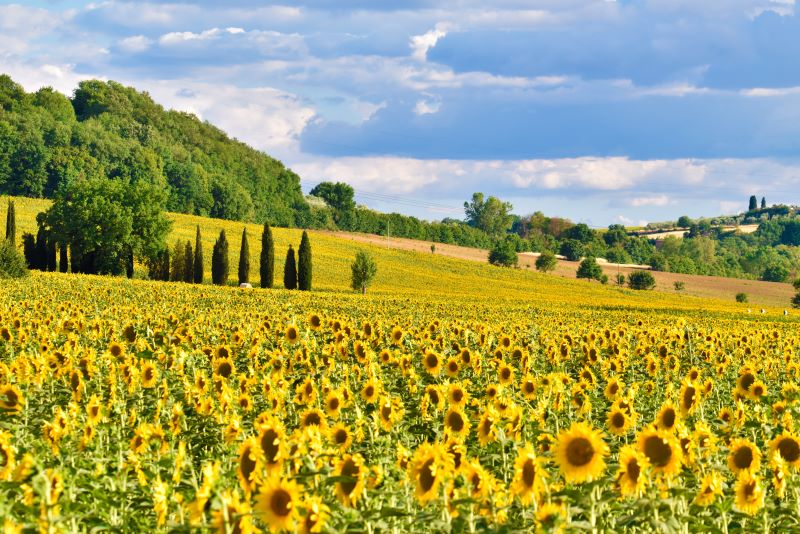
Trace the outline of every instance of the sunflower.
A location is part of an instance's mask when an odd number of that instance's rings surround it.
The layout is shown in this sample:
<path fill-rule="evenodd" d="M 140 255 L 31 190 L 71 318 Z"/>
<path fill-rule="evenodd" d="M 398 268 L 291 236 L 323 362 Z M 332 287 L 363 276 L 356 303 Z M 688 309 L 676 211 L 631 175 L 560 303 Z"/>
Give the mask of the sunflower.
<path fill-rule="evenodd" d="M 795 435 L 791 434 L 784 430 L 782 434 L 770 441 L 770 452 L 773 457 L 779 456 L 785 463 L 795 468 L 800 467 L 800 439 Z"/>
<path fill-rule="evenodd" d="M 92 394 L 86 407 L 87 419 L 88 423 L 92 425 L 96 425 L 101 421 L 103 417 L 103 413 L 102 404 L 97 394 Z"/>
<path fill-rule="evenodd" d="M 260 429 L 258 439 L 258 443 L 263 455 L 264 463 L 268 471 L 275 471 L 279 472 L 287 454 L 287 448 L 286 435 L 280 422 L 275 419 L 269 417 L 258 425 Z"/>
<path fill-rule="evenodd" d="M 449 385 L 447 393 L 447 400 L 451 406 L 462 408 L 469 402 L 469 394 L 466 388 L 460 384 L 454 383 Z"/>
<path fill-rule="evenodd" d="M 361 396 L 364 401 L 369 404 L 375 404 L 379 398 L 380 388 L 380 382 L 373 379 L 371 379 L 366 382 L 361 391 Z"/>
<path fill-rule="evenodd" d="M 723 480 L 721 475 L 717 472 L 706 473 L 702 480 L 697 494 L 693 502 L 699 506 L 706 507 L 714 503 L 717 497 L 723 495 L 723 490 L 722 486 Z"/>
<path fill-rule="evenodd" d="M 351 431 L 348 426 L 340 422 L 331 427 L 328 433 L 330 441 L 335 445 L 340 452 L 346 451 L 349 448 L 353 441 L 353 436 Z"/>
<path fill-rule="evenodd" d="M 750 388 L 757 379 L 756 375 L 747 367 L 740 372 L 740 376 L 737 378 L 736 385 L 736 391 L 741 397 L 750 398 Z"/>
<path fill-rule="evenodd" d="M 748 472 L 744 472 L 739 475 L 736 484 L 736 493 L 734 505 L 734 509 L 740 512 L 752 516 L 763 507 L 765 493 L 760 481 L 759 477 Z"/>
<path fill-rule="evenodd" d="M 459 360 L 455 357 L 450 357 L 447 361 L 445 365 L 445 371 L 448 377 L 453 377 L 457 376 L 460 370 Z"/>
<path fill-rule="evenodd" d="M 663 475 L 669 478 L 678 473 L 681 469 L 682 453 L 680 446 L 676 438 L 670 433 L 664 430 L 660 430 L 651 424 L 640 432 L 637 441 L 639 450 L 647 459 L 653 473 Z"/>
<path fill-rule="evenodd" d="M 9 480 L 16 467 L 15 449 L 11 443 L 12 436 L 7 432 L 0 430 L 0 481 L 5 481 Z"/>
<path fill-rule="evenodd" d="M 146 361 L 142 366 L 140 375 L 142 382 L 142 387 L 147 388 L 152 388 L 156 386 L 159 377 L 157 367 L 150 361 Z"/>
<path fill-rule="evenodd" d="M 335 492 L 338 499 L 344 506 L 350 507 L 354 507 L 364 491 L 366 475 L 368 474 L 368 470 L 364 465 L 364 459 L 358 454 L 353 455 L 345 454 L 336 464 L 334 473 L 340 480 L 335 483 Z"/>
<path fill-rule="evenodd" d="M 308 324 L 311 329 L 315 331 L 319 330 L 322 325 L 322 321 L 319 315 L 315 313 L 311 313 L 308 317 Z"/>
<path fill-rule="evenodd" d="M 109 354 L 115 359 L 119 362 L 123 361 L 125 357 L 125 349 L 123 345 L 115 341 L 109 344 L 108 349 Z M 134 335 L 135 338 L 135 332 Z"/>
<path fill-rule="evenodd" d="M 235 370 L 235 367 L 233 361 L 229 356 L 224 358 L 216 358 L 214 362 L 214 375 L 218 377 L 228 378 L 232 375 Z"/>
<path fill-rule="evenodd" d="M 514 373 L 513 368 L 505 363 L 502 363 L 498 368 L 497 374 L 499 383 L 503 385 L 508 385 L 514 382 Z"/>
<path fill-rule="evenodd" d="M 531 375 L 526 375 L 522 380 L 520 384 L 520 390 L 524 398 L 528 400 L 532 400 L 536 397 L 537 387 L 535 379 Z"/>
<path fill-rule="evenodd" d="M 327 416 L 333 419 L 338 419 L 340 415 L 341 410 L 343 403 L 340 394 L 337 390 L 331 390 L 327 395 L 325 401 L 325 409 Z"/>
<path fill-rule="evenodd" d="M 470 425 L 469 419 L 459 407 L 451 407 L 446 414 L 444 420 L 445 431 L 446 435 L 451 436 L 461 441 L 466 440 L 469 435 Z"/>
<path fill-rule="evenodd" d="M 313 534 L 322 532 L 325 525 L 330 514 L 330 508 L 318 497 L 312 497 L 305 500 L 301 512 L 303 517 L 300 525 L 302 534 Z"/>
<path fill-rule="evenodd" d="M 300 336 L 298 328 L 294 325 L 289 325 L 285 330 L 284 335 L 284 339 L 289 343 L 293 344 L 298 341 Z"/>
<path fill-rule="evenodd" d="M 480 417 L 477 429 L 479 442 L 481 446 L 485 446 L 490 443 L 496 440 L 496 423 L 498 419 L 497 413 L 491 408 L 487 408 Z"/>
<path fill-rule="evenodd" d="M 537 534 L 546 532 L 549 533 L 558 533 L 563 531 L 563 523 L 565 523 L 567 515 L 564 505 L 553 503 L 546 503 L 537 510 L 535 518 L 537 526 L 536 530 Z"/>
<path fill-rule="evenodd" d="M 21 391 L 16 385 L 7 384 L 0 387 L 0 406 L 3 410 L 12 414 L 17 413 L 23 408 L 25 401 Z"/>
<path fill-rule="evenodd" d="M 573 423 L 568 430 L 563 430 L 558 434 L 555 454 L 557 462 L 565 478 L 568 483 L 580 483 L 593 480 L 599 477 L 605 469 L 604 457 L 608 455 L 609 450 L 603 439 L 602 431 L 594 429 L 585 423 Z"/>
<path fill-rule="evenodd" d="M 318 427 L 320 430 L 324 431 L 327 426 L 325 415 L 321 410 L 311 408 L 302 412 L 300 416 L 300 428 L 308 428 L 314 426 Z"/>
<path fill-rule="evenodd" d="M 511 493 L 519 498 L 521 503 L 526 506 L 538 501 L 546 487 L 545 472 L 538 457 L 536 455 L 533 447 L 527 442 L 523 447 L 519 449 L 517 457 L 515 461 L 514 476 L 510 489 Z"/>
<path fill-rule="evenodd" d="M 632 418 L 624 411 L 614 407 L 609 413 L 606 420 L 606 425 L 611 433 L 617 436 L 623 436 L 627 435 L 633 426 L 634 422 Z"/>
<path fill-rule="evenodd" d="M 401 345 L 404 335 L 403 330 L 399 327 L 394 327 L 391 332 L 390 337 L 393 345 Z"/>
<path fill-rule="evenodd" d="M 645 490 L 648 484 L 649 478 L 645 473 L 649 468 L 649 463 L 646 457 L 632 446 L 626 445 L 620 450 L 619 459 L 619 469 L 616 480 L 621 495 L 628 497 L 641 497 Z"/>
<path fill-rule="evenodd" d="M 761 465 L 761 454 L 757 446 L 749 440 L 743 439 L 734 439 L 730 442 L 727 462 L 730 469 L 734 474 L 738 475 L 745 471 L 756 473 Z"/>
<path fill-rule="evenodd" d="M 444 407 L 445 401 L 445 397 L 442 393 L 439 386 L 438 386 L 432 384 L 427 386 L 424 391 L 424 397 L 423 401 L 428 405 L 434 406 L 433 407 L 436 412 L 441 411 Z"/>
<path fill-rule="evenodd" d="M 493 478 L 491 474 L 484 468 L 477 459 L 472 461 L 465 463 L 463 472 L 467 483 L 467 487 L 471 497 L 477 500 L 483 500 L 491 494 Z"/>
<path fill-rule="evenodd" d="M 453 470 L 453 464 L 451 458 L 440 444 L 423 443 L 417 448 L 408 464 L 408 476 L 413 482 L 415 489 L 415 496 L 419 503 L 424 506 L 429 501 L 438 497 L 440 486 Z"/>
<path fill-rule="evenodd" d="M 685 417 L 695 411 L 700 401 L 698 388 L 692 383 L 685 381 L 680 390 L 679 395 L 680 400 L 679 405 L 681 415 Z"/>
<path fill-rule="evenodd" d="M 229 532 L 239 534 L 255 534 L 259 532 L 252 523 L 251 512 L 249 504 L 241 501 L 238 492 L 232 492 L 226 489 L 221 495 L 222 506 L 219 510 L 215 510 L 212 515 L 212 524 L 216 531 L 222 533 Z"/>
<path fill-rule="evenodd" d="M 608 382 L 604 390 L 604 394 L 607 399 L 612 402 L 618 398 L 624 388 L 624 383 L 617 378 L 613 376 Z"/>
<path fill-rule="evenodd" d="M 666 401 L 658 413 L 654 424 L 659 430 L 672 431 L 675 427 L 679 420 L 678 414 L 675 407 L 671 401 Z"/>
<path fill-rule="evenodd" d="M 303 487 L 292 480 L 286 480 L 276 475 L 269 478 L 261 487 L 256 499 L 254 511 L 268 527 L 271 533 L 294 530 L 300 504 Z"/>
<path fill-rule="evenodd" d="M 257 438 L 251 437 L 243 442 L 239 448 L 238 455 L 237 477 L 246 495 L 249 495 L 257 484 L 260 467 L 263 463 L 263 453 L 259 445 Z"/>
<path fill-rule="evenodd" d="M 423 362 L 423 366 L 428 373 L 433 376 L 437 376 L 440 372 L 442 367 L 442 360 L 440 356 L 435 352 L 429 349 L 424 352 L 422 360 Z"/>

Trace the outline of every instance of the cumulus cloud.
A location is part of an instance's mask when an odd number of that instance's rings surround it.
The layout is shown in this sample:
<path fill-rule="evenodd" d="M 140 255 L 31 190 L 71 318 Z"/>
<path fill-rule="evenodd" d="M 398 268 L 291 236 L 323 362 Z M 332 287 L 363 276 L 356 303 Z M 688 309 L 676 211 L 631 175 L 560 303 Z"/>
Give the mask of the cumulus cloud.
<path fill-rule="evenodd" d="M 429 50 L 434 47 L 439 40 L 447 35 L 448 31 L 452 30 L 452 24 L 441 22 L 436 24 L 435 28 L 421 35 L 412 36 L 410 40 L 410 46 L 412 50 L 412 57 L 417 60 L 423 62 L 427 61 L 427 55 Z"/>
<path fill-rule="evenodd" d="M 632 207 L 652 206 L 666 206 L 670 201 L 668 195 L 657 195 L 659 196 L 637 197 L 632 198 L 629 202 Z"/>

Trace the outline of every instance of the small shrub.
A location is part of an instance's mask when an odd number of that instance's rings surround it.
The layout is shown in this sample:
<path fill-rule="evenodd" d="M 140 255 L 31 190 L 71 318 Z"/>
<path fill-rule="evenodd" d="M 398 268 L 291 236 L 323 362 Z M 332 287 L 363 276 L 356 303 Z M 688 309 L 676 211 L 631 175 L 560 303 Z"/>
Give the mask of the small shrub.
<path fill-rule="evenodd" d="M 2 240 L 0 243 L 0 278 L 21 278 L 28 275 L 28 270 L 25 258 L 9 240 Z"/>
<path fill-rule="evenodd" d="M 675 281 L 674 284 L 674 289 L 677 291 L 683 291 L 685 288 L 685 282 L 681 281 Z"/>
<path fill-rule="evenodd" d="M 495 265 L 509 267 L 516 266 L 518 263 L 518 255 L 513 245 L 514 244 L 507 240 L 498 240 L 494 245 L 489 254 L 489 263 Z"/>
<path fill-rule="evenodd" d="M 542 272 L 549 272 L 555 269 L 557 264 L 557 260 L 554 253 L 550 251 L 543 251 L 535 261 L 535 265 L 536 269 Z"/>
<path fill-rule="evenodd" d="M 602 270 L 597 263 L 595 258 L 590 256 L 581 261 L 576 274 L 577 278 L 593 279 L 601 281 L 603 275 Z"/>
<path fill-rule="evenodd" d="M 652 290 L 655 286 L 655 280 L 653 276 L 649 271 L 642 270 L 638 270 L 628 274 L 628 284 L 631 289 L 638 290 Z"/>
<path fill-rule="evenodd" d="M 624 274 L 620 273 L 619 273 L 615 275 L 615 281 L 618 286 L 620 286 L 624 285 L 626 278 Z"/>
<path fill-rule="evenodd" d="M 748 301 L 748 296 L 745 292 L 740 292 L 735 295 L 736 302 L 743 303 L 747 303 Z"/>

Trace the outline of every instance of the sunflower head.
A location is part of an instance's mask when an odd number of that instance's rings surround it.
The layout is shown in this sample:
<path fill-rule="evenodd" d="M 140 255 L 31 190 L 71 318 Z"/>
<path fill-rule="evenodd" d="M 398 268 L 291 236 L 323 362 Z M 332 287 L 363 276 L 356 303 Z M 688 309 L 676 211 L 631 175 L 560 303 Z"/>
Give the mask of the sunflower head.
<path fill-rule="evenodd" d="M 651 425 L 640 432 L 637 442 L 639 451 L 645 456 L 653 472 L 668 477 L 672 477 L 680 471 L 683 454 L 677 439 L 670 433 L 666 431 L 658 429 Z"/>
<path fill-rule="evenodd" d="M 608 447 L 603 440 L 601 431 L 594 429 L 585 423 L 573 423 L 569 429 L 561 431 L 557 436 L 556 453 L 556 460 L 565 478 L 568 483 L 580 483 L 590 481 L 599 477 L 605 469 L 605 458 L 609 453 Z"/>
<path fill-rule="evenodd" d="M 255 513 L 259 515 L 272 533 L 277 533 L 285 530 L 290 531 L 294 530 L 301 501 L 302 486 L 291 480 L 287 480 L 277 476 L 272 476 L 261 486 L 254 509 Z"/>

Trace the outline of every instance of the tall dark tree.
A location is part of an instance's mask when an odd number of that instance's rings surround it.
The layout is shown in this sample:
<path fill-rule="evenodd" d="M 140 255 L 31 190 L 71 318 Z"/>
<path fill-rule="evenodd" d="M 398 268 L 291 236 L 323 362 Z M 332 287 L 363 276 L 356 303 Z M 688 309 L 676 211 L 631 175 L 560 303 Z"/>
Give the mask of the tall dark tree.
<path fill-rule="evenodd" d="M 765 197 L 762 196 L 761 203 L 760 205 L 761 209 L 766 209 L 767 205 L 766 202 Z"/>
<path fill-rule="evenodd" d="M 226 285 L 228 280 L 229 272 L 228 242 L 224 230 L 222 230 L 219 237 L 215 243 L 212 253 L 212 282 L 217 285 Z"/>
<path fill-rule="evenodd" d="M 47 271 L 51 272 L 55 272 L 57 269 L 57 245 L 55 241 L 52 237 L 48 236 L 47 242 L 46 253 L 46 267 Z"/>
<path fill-rule="evenodd" d="M 35 264 L 33 268 L 44 271 L 46 271 L 48 262 L 47 260 L 48 254 L 48 238 L 47 233 L 43 226 L 40 226 L 37 232 L 36 243 Z"/>
<path fill-rule="evenodd" d="M 184 281 L 187 283 L 193 283 L 194 279 L 194 256 L 191 243 L 187 240 L 185 247 L 184 262 L 185 263 L 184 270 Z"/>
<path fill-rule="evenodd" d="M 239 284 L 249 283 L 250 263 L 250 257 L 248 240 L 246 227 L 243 231 L 240 249 L 238 272 L 238 278 Z"/>
<path fill-rule="evenodd" d="M 37 256 L 36 241 L 33 234 L 27 232 L 22 235 L 23 249 L 23 253 L 29 269 L 37 269 Z"/>
<path fill-rule="evenodd" d="M 6 231 L 5 235 L 6 239 L 12 243 L 12 245 L 16 245 L 16 225 L 15 206 L 13 201 L 9 200 L 8 204 L 6 224 Z"/>
<path fill-rule="evenodd" d="M 310 242 L 306 231 L 303 231 L 300 245 L 298 251 L 298 289 L 305 291 L 310 291 L 312 288 L 312 254 Z"/>
<path fill-rule="evenodd" d="M 756 195 L 752 195 L 749 200 L 749 206 L 748 211 L 755 211 L 758 207 L 758 203 Z"/>
<path fill-rule="evenodd" d="M 262 234 L 261 244 L 262 244 L 260 256 L 260 280 L 262 288 L 272 288 L 274 284 L 274 244 L 271 229 L 268 223 L 265 223 Z"/>
<path fill-rule="evenodd" d="M 284 269 L 284 287 L 287 289 L 297 289 L 297 267 L 295 257 L 295 252 L 292 246 L 290 244 L 286 257 Z"/>
<path fill-rule="evenodd" d="M 69 269 L 68 260 L 68 249 L 67 245 L 61 244 L 59 247 L 59 271 L 63 273 L 67 273 Z"/>
<path fill-rule="evenodd" d="M 199 224 L 197 227 L 194 256 L 193 282 L 197 284 L 203 284 L 204 275 L 203 254 L 201 237 Z"/>
<path fill-rule="evenodd" d="M 127 278 L 131 279 L 134 275 L 134 254 L 132 246 L 128 246 L 124 254 L 125 268 L 125 274 Z"/>

